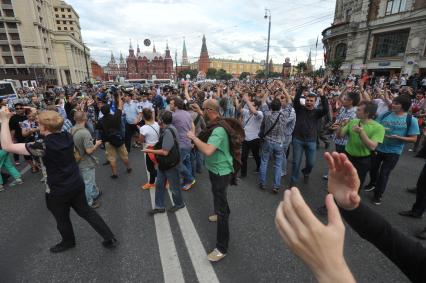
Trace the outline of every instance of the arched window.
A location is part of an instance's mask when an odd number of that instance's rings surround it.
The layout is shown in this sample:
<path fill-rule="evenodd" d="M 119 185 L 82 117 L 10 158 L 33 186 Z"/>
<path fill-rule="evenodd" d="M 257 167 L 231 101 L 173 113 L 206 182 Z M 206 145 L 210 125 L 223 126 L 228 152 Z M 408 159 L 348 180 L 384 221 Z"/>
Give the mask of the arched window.
<path fill-rule="evenodd" d="M 335 51 L 335 59 L 339 59 L 344 60 L 346 59 L 347 45 L 345 43 L 341 43 L 337 45 Z"/>

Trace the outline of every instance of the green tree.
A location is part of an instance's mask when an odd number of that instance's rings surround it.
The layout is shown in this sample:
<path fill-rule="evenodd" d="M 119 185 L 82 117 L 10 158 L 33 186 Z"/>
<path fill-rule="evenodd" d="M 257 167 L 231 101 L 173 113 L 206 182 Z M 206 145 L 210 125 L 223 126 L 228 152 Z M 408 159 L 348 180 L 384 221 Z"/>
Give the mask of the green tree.
<path fill-rule="evenodd" d="M 189 74 L 191 77 L 191 79 L 195 79 L 196 78 L 198 74 L 198 70 L 194 69 L 190 69 L 188 70 L 183 70 L 179 72 L 178 77 L 178 78 L 183 79 L 181 78 L 185 79 L 187 74 Z"/>
<path fill-rule="evenodd" d="M 217 70 L 214 68 L 208 68 L 206 75 L 206 78 L 209 79 L 216 79 L 217 75 Z"/>
<path fill-rule="evenodd" d="M 257 79 L 261 79 L 265 78 L 265 74 L 264 70 L 258 70 L 257 69 L 255 78 Z"/>
<path fill-rule="evenodd" d="M 340 71 L 340 67 L 341 67 L 343 63 L 343 59 L 339 58 L 336 58 L 336 59 L 328 61 L 327 63 L 327 67 L 331 70 L 333 74 L 338 74 Z"/>
<path fill-rule="evenodd" d="M 252 75 L 248 72 L 242 72 L 239 77 L 239 80 L 244 80 L 248 77 L 246 76 L 250 76 Z"/>
<path fill-rule="evenodd" d="M 216 79 L 221 80 L 228 80 L 232 79 L 232 75 L 226 72 L 227 71 L 223 69 L 219 69 L 216 73 Z"/>
<path fill-rule="evenodd" d="M 304 62 L 299 62 L 297 66 L 296 67 L 298 71 L 299 74 L 302 73 L 306 72 L 304 71 L 307 70 L 307 64 Z"/>

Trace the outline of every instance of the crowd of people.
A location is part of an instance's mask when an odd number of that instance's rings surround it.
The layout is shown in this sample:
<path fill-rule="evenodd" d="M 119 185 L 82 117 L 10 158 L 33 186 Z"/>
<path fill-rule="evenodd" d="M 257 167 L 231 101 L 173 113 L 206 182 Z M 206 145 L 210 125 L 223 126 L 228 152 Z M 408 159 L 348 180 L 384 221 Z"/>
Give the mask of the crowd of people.
<path fill-rule="evenodd" d="M 188 191 L 196 185 L 197 175 L 207 170 L 213 196 L 214 211 L 207 219 L 217 223 L 216 247 L 208 254 L 209 261 L 220 261 L 228 253 L 230 210 L 227 199 L 227 186 L 236 184 L 252 172 L 257 175 L 259 189 L 268 190 L 276 194 L 286 189 L 284 201 L 277 213 L 277 218 L 284 240 L 291 245 L 294 241 L 287 225 L 293 225 L 292 214 L 300 212 L 286 212 L 286 205 L 291 207 L 291 201 L 301 201 L 300 193 L 294 187 L 309 183 L 311 173 L 316 164 L 317 151 L 323 141 L 326 150 L 332 142 L 343 160 L 327 155 L 330 167 L 336 161 L 355 174 L 352 178 L 351 191 L 373 191 L 371 200 L 376 206 L 382 203 L 391 172 L 395 169 L 406 143 L 410 143 L 409 149 L 422 159 L 426 157 L 423 139 L 425 126 L 423 122 L 426 115 L 425 84 L 408 82 L 404 76 L 384 80 L 350 76 L 340 81 L 323 77 L 298 76 L 287 79 L 224 81 L 216 83 L 183 81 L 177 87 L 163 86 L 144 87 L 127 90 L 118 85 L 86 84 L 49 90 L 37 89 L 20 89 L 18 101 L 3 101 L 0 113 L 1 128 L 0 164 L 14 180 L 8 186 L 14 186 L 24 183 L 14 165 L 19 165 L 21 154 L 36 175 L 40 171 L 41 181 L 46 184 L 46 203 L 55 218 L 62 241 L 51 248 L 51 252 L 61 252 L 76 246 L 69 214 L 70 206 L 103 237 L 105 247 L 112 248 L 118 243 L 110 229 L 94 209 L 99 208 L 102 192 L 96 184 L 96 167 L 101 161 L 94 155 L 99 148 L 105 149 L 105 164 L 110 166 L 112 179 L 122 178 L 118 173 L 117 156 L 121 160 L 128 175 L 133 172 L 129 159 L 130 151 L 141 148 L 144 153 L 148 179 L 146 184 L 141 184 L 141 190 L 155 189 L 155 207 L 149 211 L 149 215 L 167 212 L 164 199 L 167 187 L 172 191 L 173 205 L 168 211 L 175 212 L 186 206 L 182 191 Z M 426 208 L 426 164 L 422 170 L 415 191 L 417 198 L 412 210 L 399 212 L 404 216 L 420 218 Z M 320 213 L 328 212 L 338 231 L 342 231 L 340 216 L 331 197 L 327 197 L 326 206 L 319 208 Z M 345 208 L 336 195 L 339 189 L 335 171 L 331 170 L 322 177 L 328 179 L 329 189 L 339 206 Z M 272 170 L 272 186 L 268 188 L 268 170 Z M 416 236 L 426 240 L 426 230 Z M 350 198 L 356 199 L 359 205 L 358 194 L 352 194 Z M 13 153 L 14 164 L 10 161 L 8 153 Z M 248 162 L 251 153 L 255 164 Z M 292 163 L 288 167 L 290 152 Z M 271 159 L 274 166 L 268 166 Z M 0 190 L 6 188 L 1 183 Z"/>

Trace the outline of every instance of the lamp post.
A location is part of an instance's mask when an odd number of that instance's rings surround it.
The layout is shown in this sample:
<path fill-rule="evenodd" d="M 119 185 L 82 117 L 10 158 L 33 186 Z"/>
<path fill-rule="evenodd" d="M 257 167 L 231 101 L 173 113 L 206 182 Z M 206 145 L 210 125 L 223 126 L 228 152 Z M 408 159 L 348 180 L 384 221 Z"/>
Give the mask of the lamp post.
<path fill-rule="evenodd" d="M 268 78 L 269 74 L 269 56 L 270 40 L 271 22 L 271 14 L 270 9 L 266 9 L 265 7 L 265 13 L 264 18 L 267 19 L 269 18 L 268 33 L 267 49 L 267 53 L 265 67 L 266 67 L 265 74 L 266 78 Z"/>

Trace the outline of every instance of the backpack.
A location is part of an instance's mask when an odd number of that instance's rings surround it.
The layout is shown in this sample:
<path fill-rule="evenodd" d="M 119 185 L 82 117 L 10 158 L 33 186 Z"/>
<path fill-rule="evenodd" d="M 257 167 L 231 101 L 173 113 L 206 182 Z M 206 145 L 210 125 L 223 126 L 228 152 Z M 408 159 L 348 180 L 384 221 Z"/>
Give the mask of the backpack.
<path fill-rule="evenodd" d="M 407 113 L 406 120 L 407 129 L 405 135 L 406 136 L 408 136 L 408 133 L 411 126 L 412 120 L 413 115 L 412 117 L 412 115 Z M 384 113 L 382 117 L 380 119 L 379 123 L 381 124 L 384 119 L 390 115 L 393 112 L 389 111 L 385 113 Z"/>
<path fill-rule="evenodd" d="M 230 153 L 233 159 L 233 171 L 230 182 L 231 185 L 237 185 L 237 175 L 240 169 L 242 164 L 241 159 L 241 150 L 245 137 L 245 132 L 242 126 L 240 121 L 234 118 L 220 118 L 218 121 L 207 126 L 199 135 L 200 141 L 207 142 L 211 134 L 216 127 L 223 127 L 227 133 L 229 142 Z"/>

